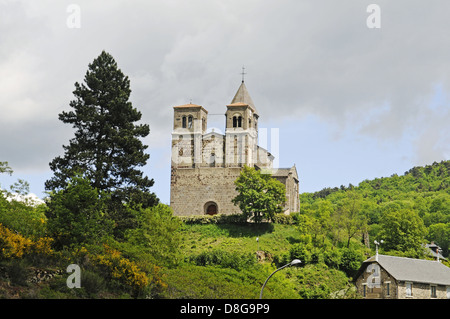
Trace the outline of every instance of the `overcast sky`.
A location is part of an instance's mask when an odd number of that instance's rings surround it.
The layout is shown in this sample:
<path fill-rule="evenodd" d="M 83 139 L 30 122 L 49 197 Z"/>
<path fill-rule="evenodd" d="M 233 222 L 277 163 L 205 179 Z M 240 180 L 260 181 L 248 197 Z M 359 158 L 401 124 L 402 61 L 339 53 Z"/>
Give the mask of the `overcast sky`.
<path fill-rule="evenodd" d="M 58 114 L 69 107 L 75 82 L 82 82 L 88 66 L 103 50 L 112 54 L 122 71 L 130 78 L 133 105 L 143 113 L 142 122 L 150 124 L 151 133 L 145 140 L 151 157 L 143 172 L 156 180 L 153 189 L 164 203 L 169 203 L 170 186 L 170 144 L 174 106 L 190 102 L 204 106 L 211 113 L 208 124 L 223 130 L 226 104 L 230 103 L 241 82 L 241 67 L 245 64 L 245 83 L 260 114 L 260 128 L 279 128 L 279 165 L 287 168 L 295 163 L 300 177 L 300 192 L 309 192 L 340 185 L 357 184 L 363 180 L 403 173 L 412 167 L 450 159 L 450 18 L 450 1 L 312 0 L 235 0 L 88 1 L 0 0 L 0 161 L 8 161 L 15 172 L 11 179 L 0 175 L 0 183 L 4 188 L 20 177 L 30 182 L 32 192 L 43 197 L 44 181 L 52 176 L 48 163 L 63 152 L 62 148 L 73 136 L 72 128 L 58 120 Z M 379 4 L 380 14 L 379 28 L 368 28 L 367 20 L 374 12 L 367 12 L 368 4 Z"/>

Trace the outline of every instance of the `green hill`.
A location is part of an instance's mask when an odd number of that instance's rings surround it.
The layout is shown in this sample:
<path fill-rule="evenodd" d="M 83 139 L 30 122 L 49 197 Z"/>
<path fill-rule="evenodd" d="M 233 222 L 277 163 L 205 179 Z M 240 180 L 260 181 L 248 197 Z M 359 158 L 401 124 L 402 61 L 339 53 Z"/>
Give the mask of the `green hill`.
<path fill-rule="evenodd" d="M 444 161 L 421 167 L 414 167 L 400 176 L 396 174 L 388 177 L 362 181 L 358 186 L 351 185 L 332 188 L 326 188 L 318 192 L 301 194 L 302 212 L 305 213 L 312 210 L 317 210 L 320 206 L 323 210 L 327 205 L 333 210 L 337 209 L 342 203 L 344 198 L 350 196 L 354 197 L 367 220 L 369 237 L 375 238 L 380 235 L 382 221 L 388 213 L 395 211 L 409 211 L 419 216 L 426 228 L 425 241 L 434 241 L 440 245 L 445 256 L 449 255 L 450 235 L 450 161 Z"/>
<path fill-rule="evenodd" d="M 51 246 L 53 239 L 48 237 L 46 205 L 28 206 L 24 203 L 9 201 L 0 194 L 0 298 L 214 298 L 247 299 L 258 298 L 262 284 L 273 271 L 296 258 L 302 261 L 301 266 L 285 268 L 270 279 L 264 291 L 264 298 L 356 298 L 351 280 L 362 261 L 374 254 L 373 239 L 384 239 L 380 249 L 382 253 L 423 258 L 431 258 L 424 254 L 423 243 L 434 241 L 442 247 L 444 256 L 448 256 L 450 233 L 450 160 L 422 167 L 414 167 L 403 175 L 362 181 L 359 185 L 324 189 L 318 192 L 301 194 L 301 211 L 290 215 L 277 215 L 273 223 L 246 223 L 234 216 L 200 216 L 181 219 L 172 216 L 169 208 L 163 205 L 147 210 L 131 212 L 137 217 L 138 225 L 122 239 L 108 237 L 84 244 L 74 244 L 61 248 Z M 82 272 L 82 288 L 68 289 L 66 267 L 72 263 L 80 265 Z"/>

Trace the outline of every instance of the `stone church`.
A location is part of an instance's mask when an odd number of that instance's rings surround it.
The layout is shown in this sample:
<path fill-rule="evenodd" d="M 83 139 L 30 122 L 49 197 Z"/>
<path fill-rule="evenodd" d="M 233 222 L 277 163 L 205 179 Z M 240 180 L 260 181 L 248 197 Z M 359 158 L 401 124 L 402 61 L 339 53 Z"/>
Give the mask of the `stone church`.
<path fill-rule="evenodd" d="M 258 124 L 259 114 L 248 92 L 243 80 L 230 104 L 226 105 L 225 120 L 225 135 L 213 131 L 207 132 L 208 111 L 202 106 L 194 104 L 188 104 L 173 107 L 174 111 L 172 142 L 170 205 L 175 215 L 180 216 L 210 214 L 236 214 L 241 213 L 239 207 L 234 205 L 231 201 L 237 194 L 234 183 L 239 176 L 241 169 L 246 165 L 268 173 L 285 185 L 286 193 L 285 213 L 299 211 L 299 181 L 295 165 L 289 168 L 273 168 L 274 156 L 264 148 L 258 146 Z"/>

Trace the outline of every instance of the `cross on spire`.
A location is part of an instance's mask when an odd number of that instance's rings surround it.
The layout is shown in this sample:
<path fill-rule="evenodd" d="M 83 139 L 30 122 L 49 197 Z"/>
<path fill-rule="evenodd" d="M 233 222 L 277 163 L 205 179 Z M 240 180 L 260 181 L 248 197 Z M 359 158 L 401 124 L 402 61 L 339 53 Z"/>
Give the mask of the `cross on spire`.
<path fill-rule="evenodd" d="M 244 83 L 244 75 L 248 73 L 245 73 L 245 68 L 246 67 L 242 66 L 242 73 L 241 71 L 242 79 L 242 83 Z"/>

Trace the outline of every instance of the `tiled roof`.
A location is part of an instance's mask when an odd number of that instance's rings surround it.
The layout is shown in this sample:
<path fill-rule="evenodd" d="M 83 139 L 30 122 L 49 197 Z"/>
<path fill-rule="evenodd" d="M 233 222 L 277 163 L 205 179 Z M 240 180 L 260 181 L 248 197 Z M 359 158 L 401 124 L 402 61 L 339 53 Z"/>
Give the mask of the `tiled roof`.
<path fill-rule="evenodd" d="M 175 106 L 172 108 L 176 109 L 193 108 L 199 108 L 203 109 L 207 114 L 208 112 L 208 111 L 200 105 L 189 103 L 191 104 L 187 104 Z"/>
<path fill-rule="evenodd" d="M 401 257 L 382 255 L 378 255 L 378 263 L 383 268 L 397 280 L 400 281 L 406 281 L 445 285 L 450 285 L 450 268 L 437 261 L 429 260 L 416 259 Z M 365 261 L 364 263 L 370 263 L 376 261 L 376 257 L 374 256 Z"/>
<path fill-rule="evenodd" d="M 244 83 L 243 81 L 230 104 L 226 106 L 237 106 L 248 105 L 252 108 L 255 113 L 257 113 L 257 111 L 253 102 Z"/>

